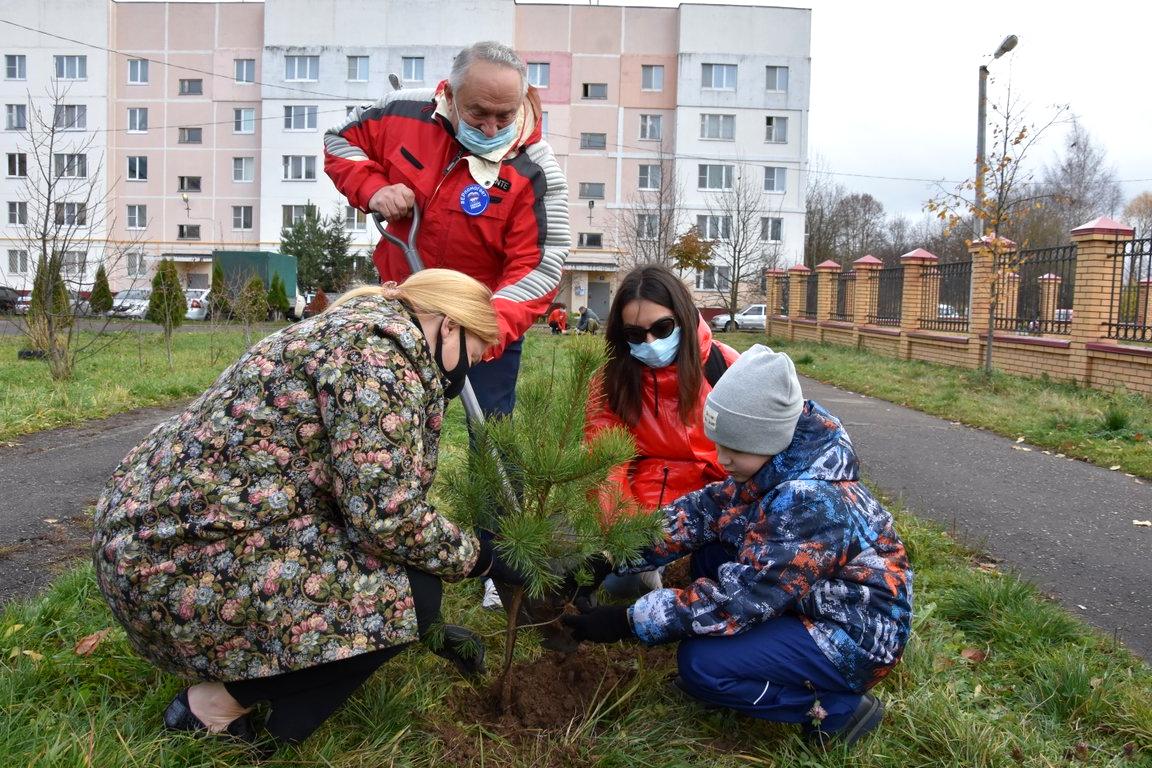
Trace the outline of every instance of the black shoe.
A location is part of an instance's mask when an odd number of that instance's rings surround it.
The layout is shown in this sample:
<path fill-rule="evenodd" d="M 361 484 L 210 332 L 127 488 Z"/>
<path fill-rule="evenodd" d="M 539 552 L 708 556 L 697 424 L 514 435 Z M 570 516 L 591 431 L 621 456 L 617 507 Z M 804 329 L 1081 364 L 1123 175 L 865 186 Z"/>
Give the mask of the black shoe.
<path fill-rule="evenodd" d="M 191 711 L 188 699 L 188 689 L 186 688 L 175 697 L 164 712 L 164 724 L 167 729 L 177 731 L 208 732 L 207 726 Z M 230 722 L 225 732 L 229 735 L 254 745 L 257 740 L 257 735 L 250 716 L 246 714 Z"/>
<path fill-rule="evenodd" d="M 826 731 L 810 725 L 803 726 L 803 734 L 808 741 L 818 746 L 824 747 L 836 744 L 851 745 L 876 728 L 884 717 L 884 705 L 880 700 L 870 694 L 864 694 L 852 715 L 844 726 L 835 731 Z"/>
<path fill-rule="evenodd" d="M 453 663 L 461 675 L 468 678 L 482 676 L 485 672 L 485 646 L 480 636 L 465 627 L 444 624 L 435 645 L 428 643 L 435 654 Z"/>

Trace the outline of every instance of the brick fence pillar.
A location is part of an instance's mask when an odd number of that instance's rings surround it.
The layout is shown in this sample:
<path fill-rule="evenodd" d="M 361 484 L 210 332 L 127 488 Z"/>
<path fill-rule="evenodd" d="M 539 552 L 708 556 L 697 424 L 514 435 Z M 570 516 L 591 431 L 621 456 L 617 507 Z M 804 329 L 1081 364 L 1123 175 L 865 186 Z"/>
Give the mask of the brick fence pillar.
<path fill-rule="evenodd" d="M 818 302 L 816 319 L 820 321 L 831 320 L 837 308 L 837 299 L 838 277 L 842 269 L 840 264 L 830 259 L 816 266 L 818 277 Z"/>
<path fill-rule="evenodd" d="M 1052 273 L 1048 273 L 1038 277 L 1039 289 L 1039 319 L 1041 323 L 1041 328 L 1053 328 L 1052 324 L 1056 321 L 1056 313 L 1061 285 L 1063 281 L 1061 276 Z"/>
<path fill-rule="evenodd" d="M 883 262 L 869 254 L 853 262 L 853 268 L 857 275 L 855 283 L 854 312 L 853 322 L 859 327 L 867 324 L 869 317 L 875 314 L 876 308 L 874 303 L 877 292 L 875 286 L 879 278 L 879 271 L 883 266 Z"/>
<path fill-rule="evenodd" d="M 1072 230 L 1072 241 L 1077 247 L 1073 303 L 1073 314 L 1070 326 L 1072 372 L 1077 380 L 1087 384 L 1091 380 L 1090 360 L 1085 346 L 1107 336 L 1107 327 L 1111 314 L 1113 272 L 1120 244 L 1133 239 L 1134 229 L 1107 217 L 1099 217 Z"/>
<path fill-rule="evenodd" d="M 924 275 L 928 268 L 938 265 L 939 258 L 924 249 L 916 249 L 900 257 L 904 268 L 901 309 L 901 334 L 899 346 L 899 357 L 905 360 L 910 359 L 910 341 L 906 331 L 920 329 L 922 299 L 924 290 Z M 934 318 L 937 312 L 932 312 Z"/>
<path fill-rule="evenodd" d="M 790 302 L 789 317 L 794 320 L 801 317 L 805 308 L 807 281 L 812 270 L 803 265 L 795 265 L 788 270 L 788 277 L 790 282 L 789 293 Z"/>

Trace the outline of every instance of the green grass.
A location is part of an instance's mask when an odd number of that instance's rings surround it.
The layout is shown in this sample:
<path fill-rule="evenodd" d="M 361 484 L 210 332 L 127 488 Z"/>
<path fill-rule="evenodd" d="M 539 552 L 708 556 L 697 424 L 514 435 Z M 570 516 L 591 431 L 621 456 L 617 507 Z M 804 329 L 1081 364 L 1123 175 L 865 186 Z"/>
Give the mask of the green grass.
<path fill-rule="evenodd" d="M 337 715 L 301 747 L 281 749 L 265 766 L 485 766 L 722 766 L 897 768 L 994 768 L 1076 766 L 1131 768 L 1152 765 L 1152 670 L 1011 575 L 976 566 L 974 553 L 958 546 L 939 528 L 898 510 L 898 526 L 916 569 L 914 631 L 903 661 L 876 691 L 888 705 L 883 728 L 853 749 L 810 750 L 793 728 L 700 709 L 671 693 L 666 683 L 670 662 L 641 663 L 634 685 L 611 693 L 585 720 L 559 732 L 511 740 L 478 724 L 457 702 L 470 685 L 456 677 L 448 664 L 426 652 L 412 650 L 389 662 Z M 252 765 L 250 754 L 223 740 L 165 734 L 160 728 L 160 712 L 184 683 L 157 671 L 134 655 L 95 588 L 90 564 L 66 574 L 42 597 L 6 607 L 0 620 L 0 765 L 41 768 L 218 767 Z M 445 619 L 474 627 L 486 635 L 490 660 L 501 655 L 503 617 L 479 608 L 480 585 L 475 581 L 447 587 Z M 462 461 L 465 436 L 459 404 L 452 405 L 445 430 L 444 462 Z M 529 339 L 524 365 L 542 365 L 554 340 L 542 336 Z M 113 630 L 88 658 L 73 651 L 80 638 L 110 626 Z M 530 634 L 516 652 L 523 659 L 543 653 Z M 814 366 L 824 362 L 823 348 L 813 348 Z"/>
<path fill-rule="evenodd" d="M 742 351 L 754 343 L 765 343 L 792 356 L 799 372 L 811 378 L 1015 439 L 1022 436 L 1029 444 L 1106 467 L 1119 466 L 1121 471 L 1152 479 L 1152 400 L 1141 395 L 1108 393 L 1046 378 L 1027 378 L 994 372 L 989 378 L 983 372 L 917 361 L 902 361 L 845 347 L 770 339 L 751 333 L 718 334 L 718 338 Z"/>

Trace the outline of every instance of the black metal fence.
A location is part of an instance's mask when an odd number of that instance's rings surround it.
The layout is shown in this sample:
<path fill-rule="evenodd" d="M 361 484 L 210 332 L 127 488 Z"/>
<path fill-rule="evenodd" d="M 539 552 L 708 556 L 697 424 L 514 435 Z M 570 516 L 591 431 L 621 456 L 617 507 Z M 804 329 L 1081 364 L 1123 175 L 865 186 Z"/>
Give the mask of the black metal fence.
<path fill-rule="evenodd" d="M 1032 249 L 998 255 L 995 264 L 995 273 L 1000 276 L 994 318 L 994 328 L 1025 334 L 1045 334 L 1062 335 L 1070 332 L 1075 285 L 1076 245 Z"/>
<path fill-rule="evenodd" d="M 813 270 L 806 278 L 805 291 L 805 300 L 803 309 L 801 314 L 805 319 L 817 319 L 819 274 Z"/>
<path fill-rule="evenodd" d="M 1111 339 L 1140 342 L 1152 342 L 1152 278 L 1152 238 L 1142 238 L 1117 245 L 1110 296 L 1110 308 L 1107 336 Z"/>
<path fill-rule="evenodd" d="M 777 315 L 784 316 L 788 316 L 789 312 L 790 288 L 790 282 L 788 274 L 775 277 L 776 283 L 778 300 L 778 304 L 775 309 Z"/>
<path fill-rule="evenodd" d="M 922 274 L 921 299 L 919 325 L 920 329 L 962 332 L 967 332 L 969 327 L 969 307 L 972 265 L 969 260 L 951 263 L 926 266 Z"/>
<path fill-rule="evenodd" d="M 855 270 L 836 274 L 834 310 L 831 314 L 832 319 L 839 321 L 850 322 L 854 320 L 854 300 L 856 275 Z"/>
<path fill-rule="evenodd" d="M 871 286 L 870 306 L 874 309 L 868 316 L 868 324 L 887 326 L 899 326 L 901 321 L 901 313 L 904 267 L 881 268 Z"/>

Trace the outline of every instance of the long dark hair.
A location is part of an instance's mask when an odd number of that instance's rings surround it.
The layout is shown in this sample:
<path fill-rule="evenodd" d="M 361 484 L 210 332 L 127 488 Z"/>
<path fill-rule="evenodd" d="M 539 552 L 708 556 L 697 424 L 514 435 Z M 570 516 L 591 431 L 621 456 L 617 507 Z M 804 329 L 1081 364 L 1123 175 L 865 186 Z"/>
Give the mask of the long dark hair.
<path fill-rule="evenodd" d="M 670 309 L 680 331 L 680 340 L 676 362 L 679 384 L 677 412 L 681 422 L 688 426 L 696 417 L 702 374 L 702 368 L 697 329 L 699 313 L 686 286 L 671 270 L 657 265 L 646 265 L 635 268 L 624 277 L 613 300 L 605 326 L 605 336 L 608 355 L 602 378 L 602 392 L 610 409 L 630 426 L 635 426 L 641 414 L 643 378 L 647 366 L 634 358 L 624 337 L 623 311 L 626 305 L 637 299 L 644 299 Z"/>

